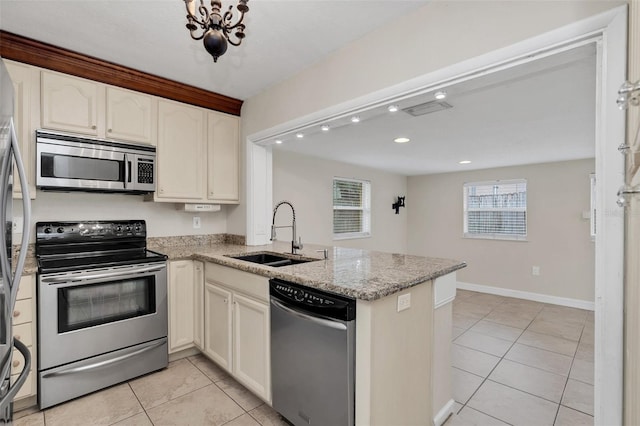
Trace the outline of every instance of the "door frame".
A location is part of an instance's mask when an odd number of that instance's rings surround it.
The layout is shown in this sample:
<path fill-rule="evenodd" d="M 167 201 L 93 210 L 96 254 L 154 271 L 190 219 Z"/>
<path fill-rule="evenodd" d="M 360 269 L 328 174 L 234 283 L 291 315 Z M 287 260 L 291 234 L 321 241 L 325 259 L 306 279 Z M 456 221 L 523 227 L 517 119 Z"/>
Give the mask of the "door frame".
<path fill-rule="evenodd" d="M 617 90 L 626 77 L 627 37 L 627 5 L 622 5 L 602 13 L 495 51 L 325 109 L 249 135 L 245 140 L 246 240 L 248 245 L 269 244 L 269 229 L 272 206 L 272 156 L 269 144 L 277 135 L 293 131 L 337 117 L 391 102 L 395 99 L 417 94 L 524 63 L 589 42 L 597 42 L 596 136 L 596 211 L 603 212 L 596 217 L 597 234 L 595 241 L 595 387 L 594 404 L 595 424 L 622 424 L 623 392 L 624 210 L 616 205 L 617 190 L 624 181 L 624 160 L 616 148 L 625 138 L 625 114 L 616 107 Z"/>

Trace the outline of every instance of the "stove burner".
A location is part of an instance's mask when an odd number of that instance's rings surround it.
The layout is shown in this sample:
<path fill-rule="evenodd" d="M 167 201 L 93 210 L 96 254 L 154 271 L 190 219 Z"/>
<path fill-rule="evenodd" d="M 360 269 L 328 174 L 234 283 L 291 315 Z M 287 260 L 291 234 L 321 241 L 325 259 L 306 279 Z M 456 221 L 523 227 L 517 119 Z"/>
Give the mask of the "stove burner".
<path fill-rule="evenodd" d="M 144 220 L 121 220 L 117 221 L 48 222 L 37 222 L 36 227 L 36 254 L 40 273 L 65 272 L 86 269 L 92 269 L 124 265 L 153 262 L 162 262 L 166 260 L 167 256 L 146 249 L 146 224 Z"/>

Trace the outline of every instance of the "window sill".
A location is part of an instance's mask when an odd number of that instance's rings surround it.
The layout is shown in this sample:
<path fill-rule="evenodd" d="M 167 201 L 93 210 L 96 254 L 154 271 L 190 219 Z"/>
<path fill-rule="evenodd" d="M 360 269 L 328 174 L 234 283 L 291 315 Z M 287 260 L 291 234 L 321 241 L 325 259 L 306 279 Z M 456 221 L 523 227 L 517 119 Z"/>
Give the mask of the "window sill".
<path fill-rule="evenodd" d="M 526 236 L 505 235 L 487 234 L 463 234 L 463 239 L 469 239 L 496 240 L 503 241 L 524 242 L 529 242 Z"/>
<path fill-rule="evenodd" d="M 350 233 L 348 234 L 335 234 L 333 235 L 333 239 L 334 241 L 339 240 L 358 239 L 371 238 L 371 233 Z"/>

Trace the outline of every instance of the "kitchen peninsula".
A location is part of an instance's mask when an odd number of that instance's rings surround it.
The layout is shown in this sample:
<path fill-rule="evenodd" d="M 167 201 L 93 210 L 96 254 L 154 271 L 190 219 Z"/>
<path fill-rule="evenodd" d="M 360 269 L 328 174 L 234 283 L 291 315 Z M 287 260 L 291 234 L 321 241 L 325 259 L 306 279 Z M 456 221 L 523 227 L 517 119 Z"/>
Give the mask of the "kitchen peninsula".
<path fill-rule="evenodd" d="M 193 344 L 224 368 L 228 357 L 208 354 L 207 324 L 198 325 L 208 317 L 200 300 L 207 297 L 206 288 L 221 281 L 223 288 L 230 287 L 229 294 L 234 297 L 234 290 L 244 295 L 243 284 L 250 296 L 268 306 L 268 278 L 277 278 L 356 299 L 356 398 L 355 417 L 357 425 L 383 425 L 396 424 L 411 425 L 442 424 L 453 408 L 450 372 L 451 303 L 455 296 L 455 271 L 467 265 L 459 261 L 337 247 L 307 245 L 298 255 L 318 260 L 276 268 L 236 259 L 231 256 L 249 253 L 271 252 L 288 253 L 291 243 L 279 242 L 263 246 L 246 246 L 228 238 L 213 240 L 198 236 L 192 237 L 149 238 L 149 248 L 169 255 L 170 266 L 195 264 L 193 298 L 196 304 Z M 264 371 L 264 380 L 255 381 L 243 373 L 234 376 L 270 404 L 270 372 Z M 397 297 L 410 295 L 410 304 L 400 308 Z M 222 277 L 243 277 L 239 282 L 227 285 Z M 169 305 L 171 310 L 171 282 L 174 276 L 170 271 Z M 323 258 L 322 249 L 328 249 L 327 258 Z M 268 357 L 262 365 L 270 365 Z"/>

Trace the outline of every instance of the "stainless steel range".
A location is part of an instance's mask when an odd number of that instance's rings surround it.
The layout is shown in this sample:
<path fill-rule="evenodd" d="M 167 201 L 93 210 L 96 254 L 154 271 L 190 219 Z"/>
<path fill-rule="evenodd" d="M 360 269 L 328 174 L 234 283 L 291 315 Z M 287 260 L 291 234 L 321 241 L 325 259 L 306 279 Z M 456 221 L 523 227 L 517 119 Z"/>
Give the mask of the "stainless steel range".
<path fill-rule="evenodd" d="M 38 261 L 38 403 L 42 409 L 168 366 L 167 332 L 167 283 L 166 256 L 146 249 L 146 225 L 143 220 L 131 221 L 42 222 L 36 223 L 36 254 Z"/>

